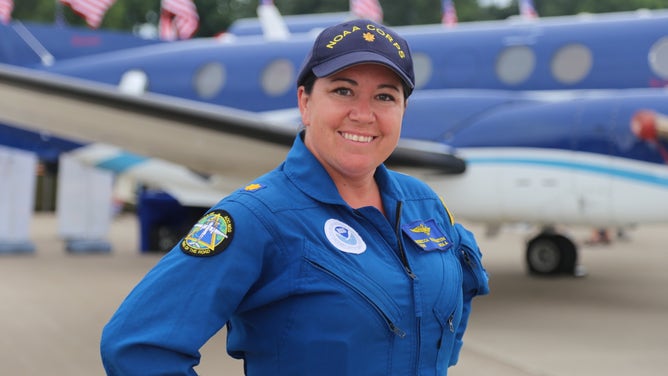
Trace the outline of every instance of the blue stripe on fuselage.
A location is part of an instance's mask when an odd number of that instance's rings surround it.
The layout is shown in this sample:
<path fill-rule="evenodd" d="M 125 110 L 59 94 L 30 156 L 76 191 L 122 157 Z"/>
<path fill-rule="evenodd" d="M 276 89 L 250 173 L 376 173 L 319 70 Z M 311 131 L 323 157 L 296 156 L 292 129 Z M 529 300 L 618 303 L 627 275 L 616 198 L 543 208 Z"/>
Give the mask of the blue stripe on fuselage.
<path fill-rule="evenodd" d="M 583 171 L 615 177 L 627 180 L 632 180 L 664 187 L 668 187 L 668 177 L 655 175 L 650 173 L 623 168 L 610 167 L 591 163 L 566 161 L 554 159 L 529 157 L 525 158 L 519 157 L 474 157 L 470 158 L 466 158 L 467 163 L 474 164 L 499 164 L 510 165 L 514 164 L 527 165 L 531 165 L 560 168 L 571 170 Z M 666 169 L 668 172 L 668 165 Z"/>
<path fill-rule="evenodd" d="M 97 164 L 97 168 L 98 167 L 105 169 L 111 170 L 117 173 L 121 173 L 147 160 L 148 158 L 133 154 L 124 152 L 116 156 L 108 159 L 101 162 Z"/>

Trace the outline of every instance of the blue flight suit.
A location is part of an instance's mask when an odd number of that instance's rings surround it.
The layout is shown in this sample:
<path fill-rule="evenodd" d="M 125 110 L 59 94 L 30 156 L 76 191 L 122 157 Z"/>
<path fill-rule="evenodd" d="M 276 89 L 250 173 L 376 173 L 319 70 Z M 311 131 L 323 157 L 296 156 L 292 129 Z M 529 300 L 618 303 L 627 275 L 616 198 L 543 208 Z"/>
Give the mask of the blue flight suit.
<path fill-rule="evenodd" d="M 278 168 L 220 201 L 195 225 L 189 234 L 150 271 L 125 300 L 102 332 L 101 351 L 105 368 L 109 375 L 194 375 L 201 346 L 227 322 L 227 351 L 232 357 L 245 359 L 246 375 L 296 376 L 301 375 L 402 375 L 446 375 L 448 366 L 456 363 L 473 296 L 488 293 L 487 275 L 480 262 L 481 256 L 472 234 L 453 221 L 439 197 L 421 181 L 379 166 L 375 174 L 381 193 L 386 216 L 374 207 L 352 208 L 344 202 L 326 171 L 297 137 L 286 159 Z"/>

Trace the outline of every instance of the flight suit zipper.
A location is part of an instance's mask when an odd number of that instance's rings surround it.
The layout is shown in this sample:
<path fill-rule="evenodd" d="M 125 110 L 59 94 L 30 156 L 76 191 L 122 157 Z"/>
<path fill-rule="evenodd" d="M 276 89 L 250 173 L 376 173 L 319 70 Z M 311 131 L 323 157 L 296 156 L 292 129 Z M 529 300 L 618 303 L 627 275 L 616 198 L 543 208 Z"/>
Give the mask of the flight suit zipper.
<path fill-rule="evenodd" d="M 454 322 L 455 314 L 454 312 L 450 314 L 447 320 L 447 323 L 449 331 L 454 334 L 455 333 Z M 442 344 L 442 337 L 440 337 L 437 342 L 437 349 L 440 349 Z"/>
<path fill-rule="evenodd" d="M 410 265 L 409 265 L 405 249 L 403 245 L 401 230 L 401 221 L 402 203 L 400 200 L 397 204 L 395 222 L 395 234 L 397 238 L 399 255 L 403 266 L 406 272 L 412 280 L 415 280 L 416 276 L 411 269 Z"/>
<path fill-rule="evenodd" d="M 481 288 L 485 285 L 484 276 L 480 274 L 485 272 L 482 270 L 481 262 L 475 251 L 466 245 L 462 244 L 462 245 L 459 249 L 462 255 L 464 261 L 469 270 L 473 276 L 475 280 L 477 293 L 480 293 Z"/>
<path fill-rule="evenodd" d="M 401 226 L 402 202 L 398 201 L 397 203 L 395 221 L 395 234 L 397 239 L 398 247 L 399 257 L 406 272 L 412 281 L 413 297 L 414 297 L 413 302 L 415 308 L 416 324 L 416 340 L 414 374 L 419 375 L 421 344 L 421 336 L 420 332 L 421 328 L 421 302 L 416 298 L 419 296 L 418 291 L 418 279 L 416 274 L 412 270 L 408 261 L 408 258 L 403 244 Z"/>

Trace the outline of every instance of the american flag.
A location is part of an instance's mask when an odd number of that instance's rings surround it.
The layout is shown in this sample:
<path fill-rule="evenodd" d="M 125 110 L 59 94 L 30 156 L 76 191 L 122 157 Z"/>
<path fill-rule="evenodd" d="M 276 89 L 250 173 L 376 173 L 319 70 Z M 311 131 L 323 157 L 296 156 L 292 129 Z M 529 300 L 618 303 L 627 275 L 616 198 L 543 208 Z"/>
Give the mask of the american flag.
<path fill-rule="evenodd" d="M 362 18 L 366 18 L 372 20 L 376 22 L 381 23 L 383 19 L 383 11 L 381 6 L 378 0 L 350 0 L 350 10 L 355 17 Z"/>
<path fill-rule="evenodd" d="M 196 31 L 199 25 L 199 18 L 196 7 L 193 0 L 161 0 L 161 6 L 160 29 L 160 37 L 165 40 L 186 39 L 190 38 Z"/>
<path fill-rule="evenodd" d="M 442 5 L 442 17 L 441 22 L 445 25 L 450 27 L 456 25 L 458 21 L 456 10 L 454 4 L 452 0 L 443 0 Z"/>
<path fill-rule="evenodd" d="M 520 0 L 519 5 L 520 15 L 525 18 L 529 18 L 530 19 L 539 17 L 536 11 L 532 0 Z"/>
<path fill-rule="evenodd" d="M 70 6 L 74 12 L 82 16 L 90 27 L 95 28 L 99 27 L 107 10 L 116 0 L 60 0 L 60 3 Z"/>
<path fill-rule="evenodd" d="M 5 24 L 9 23 L 11 19 L 11 14 L 13 10 L 14 4 L 13 5 L 13 0 L 0 0 L 0 22 L 4 23 Z"/>

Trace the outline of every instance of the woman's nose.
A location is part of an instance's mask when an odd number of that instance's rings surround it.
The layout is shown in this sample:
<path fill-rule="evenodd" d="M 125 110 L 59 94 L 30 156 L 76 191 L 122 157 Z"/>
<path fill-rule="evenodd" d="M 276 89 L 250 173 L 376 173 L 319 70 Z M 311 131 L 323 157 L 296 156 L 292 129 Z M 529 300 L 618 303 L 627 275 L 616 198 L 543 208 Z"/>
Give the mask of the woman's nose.
<path fill-rule="evenodd" d="M 370 101 L 359 99 L 354 104 L 350 111 L 349 116 L 352 120 L 362 123 L 372 123 L 375 119 L 375 113 Z"/>

